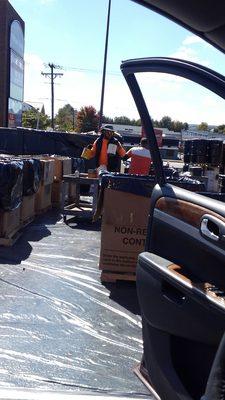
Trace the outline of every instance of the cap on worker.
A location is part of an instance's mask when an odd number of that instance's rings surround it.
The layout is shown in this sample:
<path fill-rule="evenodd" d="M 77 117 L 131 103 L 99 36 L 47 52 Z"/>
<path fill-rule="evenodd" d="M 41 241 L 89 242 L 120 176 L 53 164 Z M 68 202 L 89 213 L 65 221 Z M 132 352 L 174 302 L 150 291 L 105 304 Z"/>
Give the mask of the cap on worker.
<path fill-rule="evenodd" d="M 106 131 L 110 132 L 114 132 L 113 126 L 111 125 L 106 125 L 102 127 L 101 128 L 101 132 L 105 132 L 103 131 L 108 132 Z"/>
<path fill-rule="evenodd" d="M 105 124 L 104 129 L 108 129 L 109 130 L 114 131 L 113 125 L 106 125 Z"/>

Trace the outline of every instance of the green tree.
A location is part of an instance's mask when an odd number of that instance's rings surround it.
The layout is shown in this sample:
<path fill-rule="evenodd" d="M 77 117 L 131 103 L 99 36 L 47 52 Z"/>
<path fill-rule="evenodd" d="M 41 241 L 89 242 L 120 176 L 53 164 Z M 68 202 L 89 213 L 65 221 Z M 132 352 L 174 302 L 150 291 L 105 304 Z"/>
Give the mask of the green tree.
<path fill-rule="evenodd" d="M 198 125 L 197 129 L 200 131 L 207 131 L 208 129 L 209 128 L 207 123 L 205 122 L 200 122 L 202 123 Z"/>
<path fill-rule="evenodd" d="M 173 130 L 173 126 L 172 119 L 168 116 L 164 116 L 159 122 L 160 127 L 170 129 L 168 130 Z"/>
<path fill-rule="evenodd" d="M 136 125 L 137 126 L 141 126 L 142 124 L 141 119 L 140 119 L 136 120 L 135 126 Z"/>
<path fill-rule="evenodd" d="M 128 117 L 124 116 L 118 116 L 120 117 L 115 117 L 114 119 L 114 123 L 116 124 L 127 125 L 131 125 L 131 121 Z"/>
<path fill-rule="evenodd" d="M 220 124 L 217 128 L 217 130 L 214 129 L 215 133 L 216 131 L 220 133 L 225 133 L 225 126 L 223 123 L 221 126 Z"/>
<path fill-rule="evenodd" d="M 39 112 L 39 108 L 33 108 L 29 110 L 23 112 L 22 117 L 22 126 L 25 127 L 29 128 L 38 129 L 44 130 L 51 125 L 50 119 L 48 115 L 46 115 L 44 111 Z"/>
<path fill-rule="evenodd" d="M 56 125 L 58 130 L 67 131 L 72 131 L 74 130 L 75 116 L 75 111 L 73 107 L 69 104 L 66 104 L 65 106 L 59 109 L 57 114 L 55 118 L 55 125 Z"/>
<path fill-rule="evenodd" d="M 176 132 L 182 132 L 180 131 L 184 128 L 184 124 L 182 122 L 178 121 L 173 121 L 173 130 Z"/>
<path fill-rule="evenodd" d="M 99 120 L 99 116 L 96 111 L 96 109 L 92 106 L 84 106 L 86 107 L 82 107 L 80 111 L 78 112 L 76 122 L 76 131 L 79 132 L 86 132 L 95 130 L 97 131 Z"/>
<path fill-rule="evenodd" d="M 109 117 L 103 115 L 102 118 L 102 123 L 107 124 L 113 124 L 114 121 L 113 118 Z"/>

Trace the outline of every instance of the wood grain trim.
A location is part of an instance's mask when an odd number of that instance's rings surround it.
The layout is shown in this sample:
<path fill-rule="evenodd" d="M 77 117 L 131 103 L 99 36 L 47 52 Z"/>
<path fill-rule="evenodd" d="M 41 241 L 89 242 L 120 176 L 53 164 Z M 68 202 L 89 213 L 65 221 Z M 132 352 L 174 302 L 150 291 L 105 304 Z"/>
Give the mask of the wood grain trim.
<path fill-rule="evenodd" d="M 188 276 L 188 274 L 183 268 L 178 265 L 174 264 L 172 264 L 168 266 L 168 268 L 172 274 L 178 277 L 188 283 L 191 287 L 196 289 L 206 296 L 210 298 L 218 303 L 218 305 L 225 307 L 225 293 L 224 291 L 224 296 L 218 296 L 215 290 L 215 289 L 220 290 L 215 287 L 215 285 L 207 282 L 196 281 L 192 281 Z"/>
<path fill-rule="evenodd" d="M 181 220 L 197 228 L 201 227 L 200 226 L 200 221 L 203 215 L 208 214 L 213 216 L 219 219 L 225 223 L 225 218 L 214 212 L 208 209 L 198 205 L 181 200 L 170 198 L 161 197 L 156 203 L 155 208 L 165 213 Z"/>
<path fill-rule="evenodd" d="M 192 281 L 185 275 L 183 274 L 185 273 L 182 268 L 181 266 L 174 264 L 172 264 L 168 266 L 168 268 L 172 273 L 176 275 L 183 280 L 184 280 L 189 283 L 192 284 Z"/>

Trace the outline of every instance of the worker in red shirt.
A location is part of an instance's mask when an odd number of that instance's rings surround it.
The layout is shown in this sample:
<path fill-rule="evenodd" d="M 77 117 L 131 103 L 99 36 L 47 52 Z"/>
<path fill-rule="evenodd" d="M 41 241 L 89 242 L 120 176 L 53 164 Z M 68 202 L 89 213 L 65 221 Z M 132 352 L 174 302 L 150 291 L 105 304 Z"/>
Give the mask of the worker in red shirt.
<path fill-rule="evenodd" d="M 139 146 L 133 147 L 127 152 L 123 159 L 124 160 L 131 158 L 131 161 L 129 169 L 129 173 L 132 174 L 145 175 L 149 175 L 150 168 L 151 164 L 151 155 L 149 149 L 148 141 L 146 138 L 142 138 Z"/>
<path fill-rule="evenodd" d="M 97 168 L 102 167 L 111 172 L 116 172 L 120 171 L 120 160 L 125 156 L 126 152 L 123 148 L 120 142 L 115 138 L 114 133 L 113 127 L 103 127 L 100 132 L 102 132 L 100 136 L 93 144 L 90 149 L 88 159 L 95 157 L 96 163 Z"/>

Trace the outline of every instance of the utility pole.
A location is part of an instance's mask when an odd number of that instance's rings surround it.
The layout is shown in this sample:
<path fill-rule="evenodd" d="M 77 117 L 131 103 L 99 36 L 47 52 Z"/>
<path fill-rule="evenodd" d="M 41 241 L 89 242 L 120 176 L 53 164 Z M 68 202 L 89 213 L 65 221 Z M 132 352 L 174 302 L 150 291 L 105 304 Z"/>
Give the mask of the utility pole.
<path fill-rule="evenodd" d="M 99 117 L 99 128 L 100 130 L 102 123 L 103 111 L 104 97 L 105 85 L 106 67 L 107 59 L 108 41 L 109 30 L 110 16 L 111 4 L 111 0 L 109 0 L 108 7 L 107 27 L 106 30 L 105 49 L 104 55 L 103 72 L 102 82 L 101 99 Z"/>
<path fill-rule="evenodd" d="M 54 131 L 54 82 L 55 78 L 59 76 L 59 77 L 63 76 L 63 73 L 54 73 L 54 69 L 58 69 L 61 67 L 52 63 L 48 63 L 49 68 L 50 66 L 51 71 L 52 72 L 48 73 L 41 72 L 42 75 L 46 77 L 49 77 L 51 81 L 51 126 Z"/>

